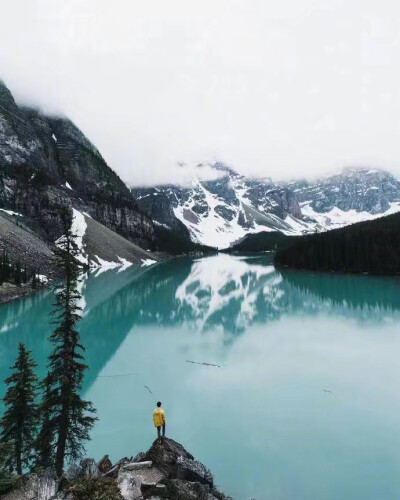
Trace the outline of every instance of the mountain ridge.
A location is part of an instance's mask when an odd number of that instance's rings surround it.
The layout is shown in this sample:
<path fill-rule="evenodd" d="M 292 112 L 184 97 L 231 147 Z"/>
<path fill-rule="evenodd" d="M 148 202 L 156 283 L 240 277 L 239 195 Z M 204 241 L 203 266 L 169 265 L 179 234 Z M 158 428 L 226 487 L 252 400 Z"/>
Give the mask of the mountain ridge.
<path fill-rule="evenodd" d="M 287 235 L 298 235 L 316 232 L 320 232 L 400 211 L 400 182 L 391 174 L 383 170 L 360 167 L 346 167 L 339 173 L 313 181 L 299 180 L 274 182 L 270 177 L 260 178 L 250 178 L 239 174 L 229 167 L 219 162 L 206 165 L 215 169 L 220 175 L 215 179 L 205 180 L 197 177 L 190 185 L 183 186 L 171 184 L 148 187 L 132 187 L 132 194 L 143 211 L 158 222 L 174 228 L 194 241 L 221 249 L 229 247 L 247 235 L 264 231 L 279 231 Z"/>
<path fill-rule="evenodd" d="M 73 207 L 85 212 L 106 226 L 136 244 L 147 247 L 154 242 L 154 229 L 151 219 L 142 213 L 133 199 L 127 186 L 107 164 L 98 150 L 68 118 L 48 116 L 35 109 L 17 105 L 9 89 L 0 79 L 0 206 L 23 214 L 30 219 L 33 226 L 39 221 L 35 228 L 47 241 L 54 241 L 60 234 L 62 223 L 54 214 L 61 207 Z"/>
<path fill-rule="evenodd" d="M 0 80 L 0 251 L 7 252 L 11 260 L 32 267 L 49 282 L 59 277 L 54 262 L 53 246 L 57 243 L 63 231 L 61 212 L 67 208 L 72 214 L 72 227 L 79 241 L 80 254 L 79 259 L 85 267 L 100 268 L 125 268 L 133 264 L 146 265 L 157 262 L 161 257 L 148 250 L 157 250 L 156 234 L 153 221 L 140 210 L 126 185 L 105 161 L 100 152 L 72 121 L 65 117 L 48 116 L 36 109 L 18 105 L 4 82 Z M 28 285 L 24 291 L 15 286 L 11 298 L 17 298 L 30 290 Z M 10 293 L 5 297 L 2 288 L 0 300 L 9 300 Z"/>

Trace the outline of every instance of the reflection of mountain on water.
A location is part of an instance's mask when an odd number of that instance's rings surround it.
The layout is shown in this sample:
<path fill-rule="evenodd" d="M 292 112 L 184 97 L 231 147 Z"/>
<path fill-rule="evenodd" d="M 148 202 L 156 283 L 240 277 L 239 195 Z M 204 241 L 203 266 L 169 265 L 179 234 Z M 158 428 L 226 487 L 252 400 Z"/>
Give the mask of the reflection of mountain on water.
<path fill-rule="evenodd" d="M 275 312 L 282 297 L 280 286 L 281 278 L 275 271 L 269 259 L 264 258 L 261 262 L 253 259 L 248 260 L 223 254 L 204 259 L 200 259 L 194 262 L 189 275 L 177 288 L 175 296 L 179 303 L 178 312 L 197 327 L 203 329 L 220 326 L 226 330 L 234 332 L 243 330 L 247 325 L 258 319 L 261 311 L 266 306 L 271 316 L 275 316 Z"/>
<path fill-rule="evenodd" d="M 243 258 L 222 254 L 195 260 L 188 258 L 176 259 L 145 268 L 131 268 L 121 273 L 111 270 L 98 276 L 90 275 L 83 287 L 85 308 L 84 315 L 79 325 L 83 343 L 87 348 L 86 357 L 90 370 L 85 378 L 85 388 L 87 388 L 120 346 L 132 328 L 147 326 L 185 326 L 190 329 L 203 330 L 222 328 L 231 337 L 243 332 L 254 323 L 262 324 L 279 319 L 284 315 L 307 315 L 326 314 L 377 322 L 386 320 L 390 313 L 400 311 L 400 282 L 396 280 L 358 276 L 344 276 L 287 271 L 275 272 L 269 255 Z M 24 342 L 33 353 L 40 366 L 40 376 L 45 375 L 47 358 L 50 348 L 47 338 L 51 330 L 50 320 L 48 316 L 54 298 L 50 291 L 43 291 L 26 299 L 0 306 L 0 378 L 4 379 L 8 373 L 8 367 L 13 363 L 19 341 Z"/>
<path fill-rule="evenodd" d="M 145 280 L 145 275 L 151 268 L 133 268 L 121 273 L 110 271 L 96 277 L 90 276 L 84 283 L 82 287 L 84 311 L 83 317 L 79 324 L 83 344 L 86 348 L 86 361 L 90 369 L 85 378 L 85 388 L 89 386 L 102 368 L 113 355 L 125 338 L 131 328 L 132 320 L 129 316 L 129 311 L 134 310 L 132 302 L 125 302 L 125 306 L 121 308 L 118 296 L 120 292 L 124 295 L 123 291 L 128 283 L 132 284 L 137 280 Z M 51 320 L 49 316 L 54 298 L 53 294 L 49 289 L 33 295 L 25 299 L 0 306 L 0 377 L 3 381 L 9 373 L 9 367 L 14 361 L 17 351 L 18 342 L 24 342 L 28 349 L 32 350 L 35 359 L 38 363 L 38 374 L 42 377 L 46 374 L 47 358 L 51 348 L 48 337 L 52 329 Z M 4 391 L 4 385 L 0 385 L 0 391 Z"/>
<path fill-rule="evenodd" d="M 400 311 L 400 281 L 396 278 L 386 278 L 366 276 L 329 274 L 325 273 L 312 273 L 300 271 L 281 271 L 281 275 L 285 283 L 291 286 L 293 291 L 303 292 L 305 298 L 312 296 L 315 303 L 317 298 L 321 309 L 328 305 L 335 307 L 335 313 L 342 309 L 345 316 L 379 320 L 388 312 Z"/>
<path fill-rule="evenodd" d="M 176 296 L 179 302 L 178 317 L 183 321 L 192 321 L 195 326 L 203 329 L 221 326 L 227 331 L 239 333 L 254 323 L 265 323 L 271 320 L 278 319 L 283 315 L 305 315 L 326 314 L 376 322 L 388 320 L 388 312 L 396 312 L 400 310 L 400 280 L 365 276 L 333 275 L 291 271 L 276 272 L 271 263 L 271 257 L 241 258 L 224 255 L 220 255 L 194 261 L 189 276 L 177 287 Z"/>
<path fill-rule="evenodd" d="M 145 276 L 132 280 L 113 295 L 97 306 L 92 307 L 82 322 L 83 332 L 97 325 L 108 325 L 108 331 L 112 332 L 116 326 L 123 329 L 138 326 L 159 324 L 164 326 L 185 325 L 191 328 L 204 330 L 219 327 L 233 333 L 243 331 L 249 324 L 262 318 L 274 318 L 280 315 L 285 308 L 286 299 L 280 285 L 282 279 L 275 271 L 268 256 L 261 259 L 246 259 L 224 255 L 219 255 L 195 260 L 187 258 L 172 260 L 149 269 Z M 91 284 L 89 279 L 87 288 L 97 285 L 94 278 Z"/>

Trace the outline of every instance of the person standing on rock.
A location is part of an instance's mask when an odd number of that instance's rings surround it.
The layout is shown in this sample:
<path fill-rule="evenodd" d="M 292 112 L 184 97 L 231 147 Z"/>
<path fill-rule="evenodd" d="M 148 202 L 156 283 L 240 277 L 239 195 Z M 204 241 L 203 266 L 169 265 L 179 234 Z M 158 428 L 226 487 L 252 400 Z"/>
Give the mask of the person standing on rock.
<path fill-rule="evenodd" d="M 165 436 L 165 430 L 166 422 L 165 413 L 163 409 L 161 407 L 161 402 L 157 402 L 157 406 L 155 410 L 153 412 L 153 421 L 154 425 L 157 429 L 158 437 L 159 439 L 161 436 L 161 426 L 162 428 L 162 437 L 166 437 Z"/>

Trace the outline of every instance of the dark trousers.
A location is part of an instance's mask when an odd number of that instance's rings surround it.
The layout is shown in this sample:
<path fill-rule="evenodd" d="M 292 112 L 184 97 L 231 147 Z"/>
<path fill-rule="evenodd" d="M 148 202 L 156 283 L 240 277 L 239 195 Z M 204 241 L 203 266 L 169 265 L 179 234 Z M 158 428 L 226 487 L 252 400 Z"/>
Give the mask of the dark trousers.
<path fill-rule="evenodd" d="M 157 426 L 158 439 L 159 438 L 160 438 L 161 427 L 162 427 L 162 436 L 165 437 L 165 425 L 162 426 Z"/>

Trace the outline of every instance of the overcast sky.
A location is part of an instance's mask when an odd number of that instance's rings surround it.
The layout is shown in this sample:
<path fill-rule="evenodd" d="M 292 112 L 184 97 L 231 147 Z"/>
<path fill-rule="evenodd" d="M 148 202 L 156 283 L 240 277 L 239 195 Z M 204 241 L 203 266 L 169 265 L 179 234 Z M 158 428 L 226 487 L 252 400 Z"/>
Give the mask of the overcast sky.
<path fill-rule="evenodd" d="M 1 12 L 0 49 L 0 75 L 20 102 L 38 105 L 48 112 L 65 113 L 83 130 L 122 178 L 132 184 L 147 184 L 182 180 L 185 176 L 176 162 L 223 161 L 245 174 L 281 178 L 318 175 L 337 170 L 344 166 L 369 166 L 386 168 L 400 174 L 400 4 L 397 0 L 27 0 L 0 0 Z"/>

